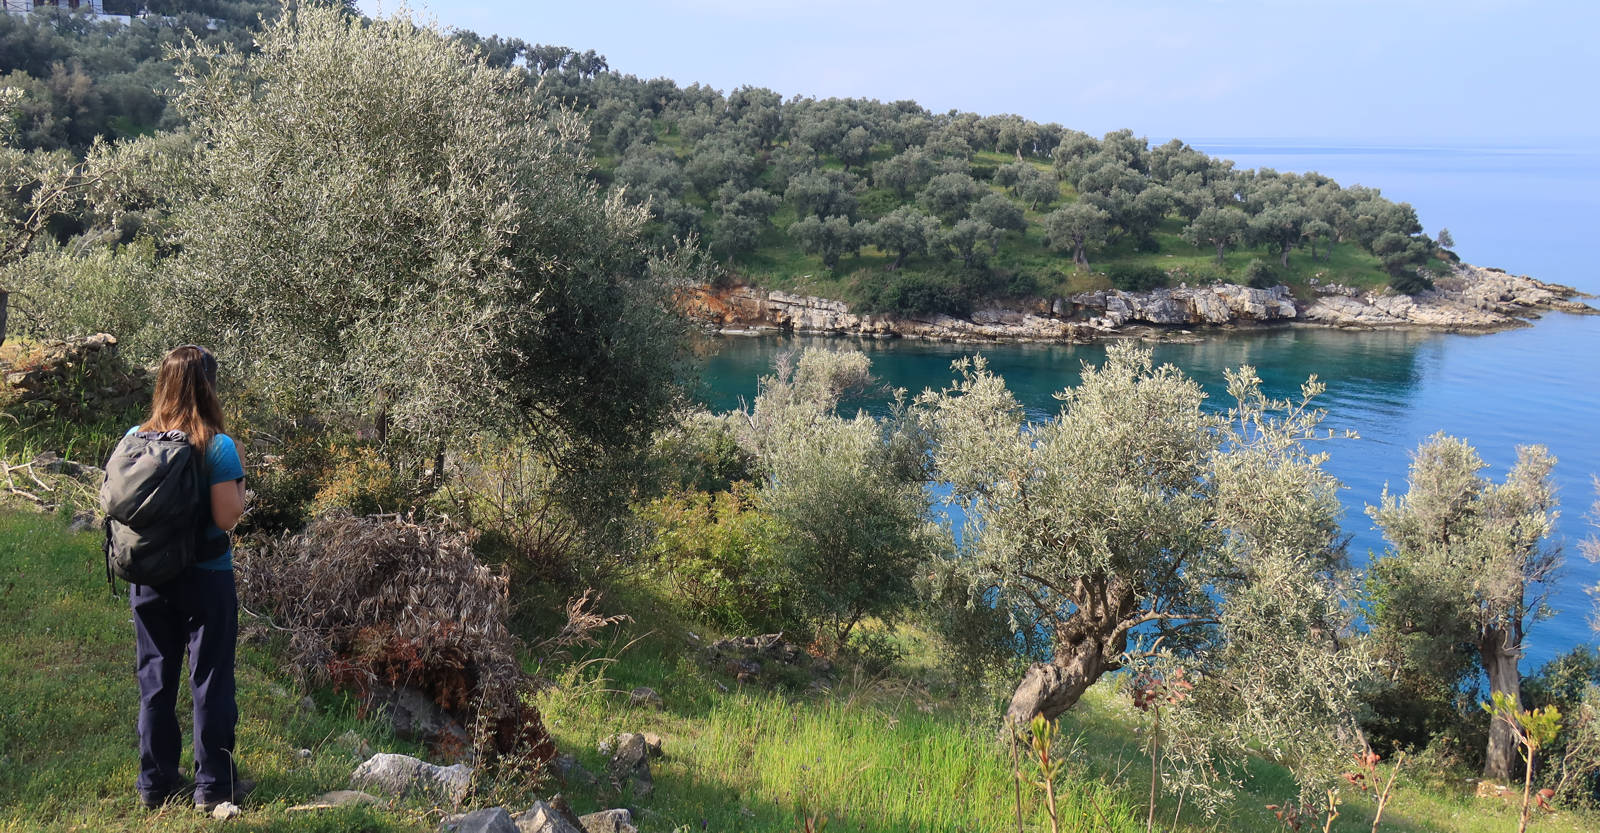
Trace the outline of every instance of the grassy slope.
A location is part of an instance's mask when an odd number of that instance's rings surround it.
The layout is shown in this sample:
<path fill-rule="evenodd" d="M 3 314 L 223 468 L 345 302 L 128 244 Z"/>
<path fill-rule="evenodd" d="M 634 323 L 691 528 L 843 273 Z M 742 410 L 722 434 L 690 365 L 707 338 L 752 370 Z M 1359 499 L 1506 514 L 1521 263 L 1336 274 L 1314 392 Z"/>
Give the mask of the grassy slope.
<path fill-rule="evenodd" d="M 601 652 L 620 659 L 569 664 L 540 704 L 559 745 L 596 773 L 604 768 L 595 743 L 620 730 L 661 733 L 668 756 L 655 763 L 657 791 L 648 799 L 573 784 L 566 791 L 580 812 L 618 804 L 637 808 L 643 830 L 794 831 L 800 811 L 830 817 L 830 831 L 1001 831 L 1015 828 L 1007 758 L 992 746 L 982 710 L 930 694 L 914 666 L 882 680 L 848 674 L 830 695 L 788 696 L 717 679 L 690 661 L 691 629 L 645 586 L 633 586 L 614 600 L 642 619 Z M 131 673 L 131 630 L 123 601 L 107 597 L 94 534 L 70 535 L 55 517 L 0 513 L 0 695 L 0 831 L 69 830 L 200 830 L 219 826 L 178 805 L 154 815 L 133 803 L 135 691 Z M 341 786 L 357 760 L 334 740 L 352 728 L 386 751 L 416 752 L 355 715 L 346 698 L 316 691 L 318 710 L 306 712 L 270 647 L 246 642 L 240 658 L 243 766 L 262 782 L 245 818 L 228 824 L 234 830 L 349 831 L 431 831 L 439 814 L 411 804 L 299 814 L 285 808 Z M 1063 722 L 1067 736 L 1081 739 L 1063 795 L 1066 816 L 1093 830 L 1142 830 L 1148 767 L 1125 699 L 1097 691 Z M 1425 788 L 1404 779 L 1383 830 L 1501 831 L 1515 828 L 1513 811 L 1437 788 Z M 1186 816 L 1180 830 L 1274 831 L 1280 829 L 1262 805 L 1287 798 L 1293 790 L 1281 769 L 1258 764 L 1249 786 L 1222 821 Z M 1361 832 L 1370 828 L 1370 807 L 1352 798 L 1332 829 Z M 1565 814 L 1535 821 L 1535 830 L 1595 830 L 1595 819 Z M 626 692 L 638 685 L 651 685 L 665 697 L 663 708 L 629 707 Z M 1028 830 L 1048 829 L 1030 793 Z M 1165 799 L 1160 817 L 1170 820 L 1175 804 Z"/>

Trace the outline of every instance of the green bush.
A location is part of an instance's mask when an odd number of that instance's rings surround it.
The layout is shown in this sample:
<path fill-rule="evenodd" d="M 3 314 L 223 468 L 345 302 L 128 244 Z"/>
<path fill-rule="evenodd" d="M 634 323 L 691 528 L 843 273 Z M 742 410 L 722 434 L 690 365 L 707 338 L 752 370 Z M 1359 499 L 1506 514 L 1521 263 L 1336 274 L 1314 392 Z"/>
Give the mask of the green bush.
<path fill-rule="evenodd" d="M 865 314 L 923 315 L 942 314 L 963 318 L 971 312 L 973 299 L 972 294 L 962 276 L 940 271 L 921 271 L 901 270 L 888 275 L 874 273 L 857 277 L 851 288 L 853 306 Z"/>
<path fill-rule="evenodd" d="M 1169 276 L 1158 267 L 1146 265 L 1136 265 L 1132 266 L 1114 266 L 1107 269 L 1107 277 L 1115 288 L 1131 292 L 1141 292 L 1167 286 L 1169 282 Z"/>
<path fill-rule="evenodd" d="M 1250 260 L 1244 271 L 1243 278 L 1248 286 L 1259 289 L 1266 289 L 1279 285 L 1280 281 L 1275 271 L 1263 260 L 1258 258 Z"/>
<path fill-rule="evenodd" d="M 717 492 L 729 490 L 737 481 L 754 480 L 757 461 L 751 453 L 740 446 L 728 419 L 707 412 L 698 412 L 687 416 L 676 424 L 658 433 L 652 451 L 654 476 L 661 488 L 702 492 Z"/>
<path fill-rule="evenodd" d="M 1435 288 L 1432 280 L 1417 269 L 1404 269 L 1394 273 L 1389 282 L 1389 286 L 1396 291 L 1408 295 L 1413 295 Z"/>
<path fill-rule="evenodd" d="M 680 491 L 654 500 L 640 513 L 656 533 L 648 553 L 654 569 L 667 580 L 694 614 L 719 627 L 743 633 L 765 633 L 791 629 L 798 622 L 789 606 L 788 575 L 775 553 L 779 530 L 776 521 L 757 506 L 754 486 L 743 481 L 723 492 Z"/>
<path fill-rule="evenodd" d="M 310 509 L 313 517 L 341 511 L 358 516 L 405 512 L 413 506 L 417 495 L 412 485 L 399 476 L 392 465 L 371 447 L 353 446 L 336 449 L 310 503 Z"/>

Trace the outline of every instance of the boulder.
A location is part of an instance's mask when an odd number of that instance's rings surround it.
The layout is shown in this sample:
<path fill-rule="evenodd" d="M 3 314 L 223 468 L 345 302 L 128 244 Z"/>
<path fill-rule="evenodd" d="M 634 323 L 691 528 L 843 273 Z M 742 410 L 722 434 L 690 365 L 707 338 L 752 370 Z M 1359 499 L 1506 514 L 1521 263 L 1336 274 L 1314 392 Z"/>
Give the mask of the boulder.
<path fill-rule="evenodd" d="M 521 833 L 584 833 L 584 831 L 575 825 L 555 808 L 543 801 L 536 801 L 530 809 L 518 815 L 514 819 L 516 829 Z"/>
<path fill-rule="evenodd" d="M 384 794 L 396 797 L 419 795 L 433 801 L 454 805 L 463 800 L 471 783 L 472 769 L 462 764 L 442 767 L 403 754 L 380 753 L 373 756 L 359 766 L 351 776 L 352 786 L 368 787 Z"/>
<path fill-rule="evenodd" d="M 653 777 L 649 767 L 650 748 L 642 734 L 624 733 L 617 736 L 608 769 L 613 785 L 619 791 L 631 786 L 634 797 L 647 798 L 654 790 Z"/>
<path fill-rule="evenodd" d="M 631 813 L 626 809 L 619 808 L 592 813 L 579 817 L 584 833 L 637 833 L 637 828 L 633 825 Z"/>
<path fill-rule="evenodd" d="M 453 833 L 521 833 L 519 826 L 514 822 L 510 814 L 502 806 L 477 810 L 460 817 L 453 827 Z"/>

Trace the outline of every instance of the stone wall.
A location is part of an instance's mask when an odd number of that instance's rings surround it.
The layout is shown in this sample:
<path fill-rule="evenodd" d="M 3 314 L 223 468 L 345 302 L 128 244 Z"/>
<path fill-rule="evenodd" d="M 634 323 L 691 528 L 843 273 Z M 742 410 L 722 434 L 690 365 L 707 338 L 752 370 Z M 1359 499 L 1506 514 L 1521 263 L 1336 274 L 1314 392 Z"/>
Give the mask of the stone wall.
<path fill-rule="evenodd" d="M 125 411 L 149 400 L 153 381 L 147 369 L 129 365 L 118 355 L 116 337 L 103 333 L 42 346 L 26 352 L 13 362 L 0 360 L 0 370 L 4 379 L 4 389 L 0 393 L 0 405 L 15 415 L 19 411 L 36 418 L 76 419 L 93 418 L 95 414 Z"/>

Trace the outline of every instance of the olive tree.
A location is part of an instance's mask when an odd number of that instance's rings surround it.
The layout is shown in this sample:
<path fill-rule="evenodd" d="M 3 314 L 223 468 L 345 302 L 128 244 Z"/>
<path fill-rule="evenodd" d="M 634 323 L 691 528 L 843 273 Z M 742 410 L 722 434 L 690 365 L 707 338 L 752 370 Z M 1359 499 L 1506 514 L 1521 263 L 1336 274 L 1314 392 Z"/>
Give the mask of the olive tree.
<path fill-rule="evenodd" d="M 744 443 L 755 452 L 767 476 L 760 504 L 780 525 L 777 547 L 797 609 L 816 629 L 818 638 L 837 649 L 864 618 L 891 616 L 914 598 L 913 576 L 943 538 L 931 521 L 930 499 L 924 484 L 926 451 L 913 422 L 903 418 L 903 408 L 885 425 L 860 411 L 851 419 L 836 414 L 842 400 L 873 385 L 866 356 L 858 352 L 808 349 L 798 356 L 781 355 L 774 374 L 763 378 L 752 410 L 745 417 Z"/>
<path fill-rule="evenodd" d="M 1218 266 L 1224 265 L 1224 256 L 1228 247 L 1239 244 L 1248 228 L 1249 217 L 1240 209 L 1232 206 L 1220 207 L 1209 206 L 1202 209 L 1193 221 L 1181 231 L 1181 236 L 1185 241 L 1199 248 L 1211 244 L 1215 249 Z"/>
<path fill-rule="evenodd" d="M 1014 611 L 1014 629 L 1048 631 L 1054 652 L 1050 661 L 1032 664 L 1017 687 L 1005 717 L 1012 726 L 1062 714 L 1107 673 L 1124 668 L 1175 679 L 1180 668 L 1195 687 L 1180 710 L 1193 738 L 1230 738 L 1268 753 L 1306 773 L 1329 774 L 1341 729 L 1349 725 L 1356 683 L 1369 667 L 1359 652 L 1344 643 L 1350 619 L 1336 480 L 1321 468 L 1326 456 L 1306 449 L 1322 415 L 1308 404 L 1321 388 L 1313 379 L 1296 402 L 1268 401 L 1249 367 L 1228 375 L 1236 406 L 1223 415 L 1206 411 L 1201 387 L 1172 366 L 1154 367 L 1150 351 L 1123 344 L 1111 346 L 1103 367 L 1084 366 L 1081 385 L 1058 394 L 1062 412 L 1046 422 L 1029 424 L 1003 381 L 978 361 L 956 363 L 961 377 L 954 386 L 919 398 L 924 428 L 934 437 L 934 465 L 968 519 L 957 569 L 968 577 L 974 600 Z M 1204 754 L 1194 753 L 1191 772 L 1205 770 Z"/>
<path fill-rule="evenodd" d="M 308 6 L 267 26 L 254 52 L 196 46 L 180 55 L 178 102 L 199 144 L 189 168 L 192 190 L 173 218 L 181 254 L 167 272 L 165 306 L 174 313 L 174 336 L 213 343 L 234 374 L 262 395 L 372 420 L 378 427 L 438 440 L 481 428 L 524 430 L 551 448 L 597 449 L 638 437 L 674 403 L 680 325 L 662 302 L 666 286 L 649 274 L 638 236 L 646 215 L 587 180 L 586 131 L 580 115 L 536 101 L 520 71 L 491 68 L 459 42 L 405 19 L 360 22 L 325 7 Z"/>
<path fill-rule="evenodd" d="M 1518 667 L 1526 630 L 1544 611 L 1537 588 L 1559 565 L 1559 551 L 1546 542 L 1557 513 L 1550 471 L 1556 461 L 1543 446 L 1519 446 L 1518 457 L 1504 483 L 1495 484 L 1480 474 L 1487 465 L 1469 444 L 1458 438 L 1438 433 L 1424 442 L 1413 455 L 1407 493 L 1401 497 L 1384 490 L 1379 505 L 1367 508 L 1391 546 L 1372 566 L 1374 637 L 1397 664 L 1425 673 L 1456 675 L 1442 682 L 1455 686 L 1471 666 L 1460 662 L 1463 648 L 1475 654 L 1489 680 L 1490 692 L 1521 699 Z M 1484 769 L 1485 777 L 1506 781 L 1516 772 L 1517 741 L 1504 720 L 1491 722 Z"/>
<path fill-rule="evenodd" d="M 908 257 L 918 256 L 926 252 L 937 237 L 940 227 L 937 219 L 912 206 L 902 205 L 882 217 L 871 226 L 871 242 L 879 248 L 896 256 L 889 266 L 890 270 L 898 269 Z"/>
<path fill-rule="evenodd" d="M 1086 251 L 1104 242 L 1110 217 L 1108 213 L 1084 202 L 1075 202 L 1057 209 L 1043 219 L 1046 244 L 1056 251 L 1072 251 L 1075 265 L 1088 266 Z"/>

